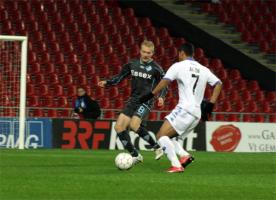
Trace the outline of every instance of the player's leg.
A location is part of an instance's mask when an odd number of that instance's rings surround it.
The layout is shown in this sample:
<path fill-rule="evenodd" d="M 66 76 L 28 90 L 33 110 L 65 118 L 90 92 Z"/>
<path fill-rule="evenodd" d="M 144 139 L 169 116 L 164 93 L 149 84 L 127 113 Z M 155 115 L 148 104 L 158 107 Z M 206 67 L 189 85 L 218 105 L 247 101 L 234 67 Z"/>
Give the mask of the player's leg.
<path fill-rule="evenodd" d="M 176 153 L 179 157 L 179 160 L 182 166 L 183 167 L 185 168 L 186 167 L 191 163 L 194 161 L 194 157 L 186 151 L 184 149 L 179 143 L 178 141 L 174 140 L 171 141 L 173 142 L 175 149 Z"/>
<path fill-rule="evenodd" d="M 183 147 L 180 145 L 178 141 L 174 140 L 172 140 L 173 144 L 175 148 L 176 154 L 181 157 L 187 156 L 191 155 L 186 151 L 185 151 Z"/>
<path fill-rule="evenodd" d="M 194 161 L 194 157 L 186 151 L 184 149 L 177 141 L 174 141 L 175 148 L 178 150 L 178 154 L 180 157 L 180 162 L 183 167 L 187 167 L 188 165 Z M 200 120 L 191 115 L 188 115 L 186 118 L 187 123 L 188 121 L 189 126 L 186 126 L 186 130 L 184 130 L 183 134 L 181 136 L 183 139 L 186 138 L 189 133 L 196 127 Z"/>
<path fill-rule="evenodd" d="M 133 116 L 130 123 L 130 128 L 139 135 L 139 137 L 143 138 L 146 142 L 148 142 L 152 149 L 153 147 L 155 154 L 155 159 L 158 160 L 162 157 L 164 153 L 162 149 L 154 139 L 149 133 L 145 127 L 142 123 L 142 119 L 141 118 L 137 116 Z"/>
<path fill-rule="evenodd" d="M 152 136 L 151 136 L 147 130 L 142 124 L 142 119 L 136 115 L 131 118 L 130 125 L 131 130 L 132 130 L 136 133 L 147 142 L 148 142 L 151 147 L 155 149 L 159 148 L 159 146 Z"/>
<path fill-rule="evenodd" d="M 124 147 L 133 157 L 137 157 L 138 156 L 138 152 L 135 148 L 131 141 L 128 131 L 128 127 L 131 120 L 132 119 L 128 116 L 122 113 L 121 113 L 118 118 L 115 125 L 115 131 L 117 132 L 118 136 Z"/>
<path fill-rule="evenodd" d="M 150 146 L 154 149 L 155 153 L 155 159 L 158 160 L 161 158 L 164 153 L 163 152 L 163 151 L 158 144 L 154 139 L 149 133 L 147 129 L 145 128 L 144 121 L 143 121 L 149 114 L 151 110 L 150 110 L 152 106 L 148 104 L 144 104 L 140 105 L 136 111 L 135 111 L 130 123 L 130 128 L 135 132 L 142 138 L 149 143 Z"/>
<path fill-rule="evenodd" d="M 170 172 L 180 172 L 184 171 L 184 170 L 181 165 L 180 161 L 179 161 L 177 156 L 175 150 L 172 140 L 170 138 L 177 136 L 177 132 L 176 131 L 172 126 L 168 120 L 165 120 L 158 133 L 157 134 L 157 138 L 159 143 L 164 150 L 168 158 L 171 162 L 172 167 L 167 171 Z"/>

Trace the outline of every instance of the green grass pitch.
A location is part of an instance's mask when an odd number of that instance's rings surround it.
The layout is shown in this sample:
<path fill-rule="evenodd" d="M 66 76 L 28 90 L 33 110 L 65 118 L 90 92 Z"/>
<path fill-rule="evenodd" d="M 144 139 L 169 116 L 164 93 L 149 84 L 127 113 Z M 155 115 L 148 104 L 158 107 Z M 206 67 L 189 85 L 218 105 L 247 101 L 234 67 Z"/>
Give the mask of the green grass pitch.
<path fill-rule="evenodd" d="M 196 161 L 188 167 L 184 173 L 176 174 L 169 174 L 164 171 L 169 167 L 169 163 L 165 157 L 158 161 L 153 160 L 153 152 L 142 152 L 145 162 L 127 171 L 119 171 L 114 164 L 114 159 L 118 151 L 50 150 L 9 150 L 1 149 L 0 154 L 0 199 L 3 200 L 15 199 L 26 200 L 34 199 L 38 200 L 43 199 L 47 200 L 58 199 L 74 200 L 89 199 L 109 199 L 113 200 L 120 199 L 130 200 L 135 199 L 200 199 L 207 200 L 224 199 L 235 200 L 239 199 L 244 200 L 248 199 L 253 200 L 259 199 L 272 200 L 276 198 L 276 153 L 218 153 L 194 152 Z"/>

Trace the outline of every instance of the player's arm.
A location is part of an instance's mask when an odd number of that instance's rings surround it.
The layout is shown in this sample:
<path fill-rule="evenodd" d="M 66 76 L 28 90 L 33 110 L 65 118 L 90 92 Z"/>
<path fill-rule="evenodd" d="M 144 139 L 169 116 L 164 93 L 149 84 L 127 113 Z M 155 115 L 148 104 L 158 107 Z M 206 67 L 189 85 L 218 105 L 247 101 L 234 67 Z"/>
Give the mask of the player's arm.
<path fill-rule="evenodd" d="M 166 79 L 162 79 L 152 92 L 149 93 L 141 97 L 140 98 L 140 102 L 143 103 L 149 100 L 158 95 L 160 91 L 167 87 L 170 83 L 170 80 Z"/>
<path fill-rule="evenodd" d="M 210 99 L 210 102 L 214 104 L 216 103 L 220 93 L 222 89 L 222 82 L 217 82 L 213 91 L 212 95 Z"/>
<path fill-rule="evenodd" d="M 162 79 L 152 92 L 153 95 L 156 96 L 161 92 L 159 91 L 163 91 L 166 90 L 166 89 L 170 83 L 170 80 L 166 79 Z"/>
<path fill-rule="evenodd" d="M 168 90 L 168 84 L 167 86 L 161 89 L 159 95 L 159 97 L 164 99 L 167 94 Z M 161 68 L 160 76 L 161 82 L 162 80 L 162 79 L 165 75 L 165 73 Z"/>
<path fill-rule="evenodd" d="M 131 63 L 126 63 L 128 64 L 123 65 L 121 72 L 117 75 L 116 75 L 110 79 L 108 80 L 100 81 L 98 84 L 98 86 L 103 87 L 107 86 L 116 85 L 118 84 L 128 76 L 130 75 L 131 71 L 130 72 L 130 67 Z"/>
<path fill-rule="evenodd" d="M 162 107 L 163 105 L 164 107 L 165 97 L 166 96 L 168 91 L 168 87 L 164 87 L 166 88 L 161 89 L 159 93 L 158 102 L 158 106 Z M 161 67 L 159 67 L 158 70 L 158 75 L 157 77 L 159 83 L 165 75 L 165 73 Z"/>
<path fill-rule="evenodd" d="M 202 117 L 201 117 L 203 121 L 207 121 L 210 115 L 211 115 L 214 108 L 215 103 L 216 103 L 220 93 L 222 89 L 222 83 L 220 79 L 216 77 L 213 73 L 209 71 L 208 84 L 214 87 L 212 95 L 209 101 L 207 100 L 203 100 L 201 107 Z"/>
<path fill-rule="evenodd" d="M 142 103 L 147 101 L 158 95 L 160 91 L 165 89 L 166 88 L 167 88 L 171 81 L 175 80 L 177 77 L 177 67 L 175 64 L 171 66 L 164 77 L 163 78 L 155 88 L 153 91 L 145 95 L 140 98 L 140 102 L 142 102 Z"/>

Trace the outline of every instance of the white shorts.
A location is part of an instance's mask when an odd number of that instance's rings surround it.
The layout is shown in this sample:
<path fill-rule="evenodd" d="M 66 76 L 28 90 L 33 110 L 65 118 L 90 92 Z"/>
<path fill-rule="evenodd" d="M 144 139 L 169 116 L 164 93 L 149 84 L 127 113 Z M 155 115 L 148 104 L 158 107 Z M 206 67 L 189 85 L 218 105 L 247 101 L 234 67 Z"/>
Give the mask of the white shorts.
<path fill-rule="evenodd" d="M 187 112 L 182 108 L 178 106 L 177 105 L 173 111 L 168 115 L 165 117 L 169 122 L 173 128 L 174 128 L 178 135 L 179 135 L 183 138 L 196 127 L 199 122 L 200 119 L 192 115 Z"/>

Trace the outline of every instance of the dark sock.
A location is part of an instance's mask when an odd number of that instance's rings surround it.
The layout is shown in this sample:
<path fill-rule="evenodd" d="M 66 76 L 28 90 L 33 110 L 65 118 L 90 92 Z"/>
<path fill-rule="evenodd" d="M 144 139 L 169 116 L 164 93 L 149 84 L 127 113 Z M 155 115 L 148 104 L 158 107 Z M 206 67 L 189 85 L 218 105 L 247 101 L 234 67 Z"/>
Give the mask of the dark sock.
<path fill-rule="evenodd" d="M 119 133 L 118 132 L 118 136 L 124 147 L 133 157 L 137 157 L 138 156 L 138 152 L 135 148 L 133 144 L 132 145 L 131 140 L 129 134 L 127 130 L 123 131 Z"/>
<path fill-rule="evenodd" d="M 161 148 L 160 147 L 150 135 L 147 130 L 143 127 L 140 127 L 137 132 L 137 134 L 150 144 L 151 147 L 155 149 Z"/>

